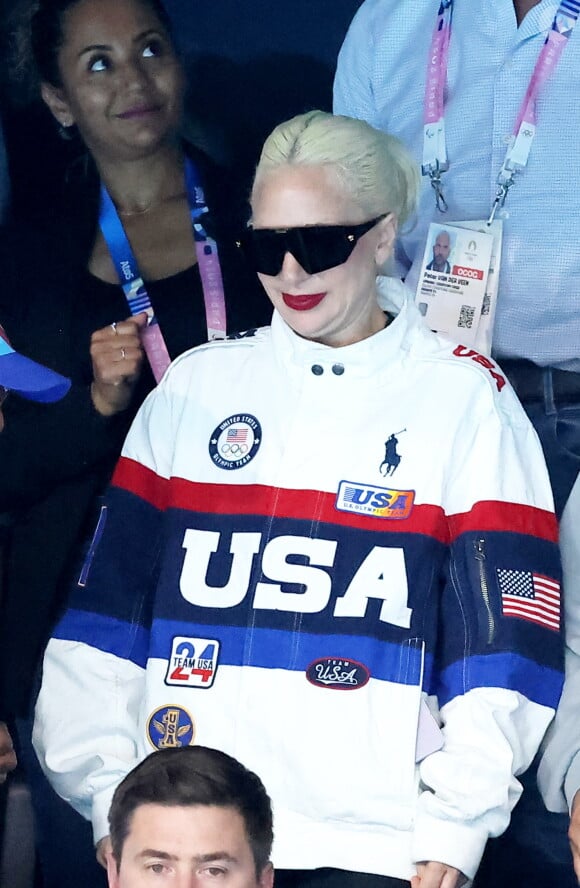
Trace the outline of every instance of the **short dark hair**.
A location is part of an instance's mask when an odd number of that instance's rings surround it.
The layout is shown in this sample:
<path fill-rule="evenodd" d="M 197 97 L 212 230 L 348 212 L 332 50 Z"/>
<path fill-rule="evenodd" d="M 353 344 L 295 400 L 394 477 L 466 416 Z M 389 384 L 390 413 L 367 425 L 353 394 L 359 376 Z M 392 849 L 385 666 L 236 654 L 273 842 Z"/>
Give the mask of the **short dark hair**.
<path fill-rule="evenodd" d="M 32 16 L 31 25 L 31 50 L 39 81 L 45 81 L 55 86 L 61 86 L 61 80 L 58 62 L 59 51 L 64 41 L 64 21 L 69 10 L 78 4 L 81 0 L 40 0 L 38 7 Z M 169 16 L 161 0 L 142 0 L 143 4 L 150 6 L 165 29 L 171 35 L 171 25 Z"/>
<path fill-rule="evenodd" d="M 130 772 L 116 789 L 109 813 L 110 835 L 114 857 L 119 868 L 124 843 L 129 833 L 132 817 L 137 808 L 145 804 L 155 804 L 165 806 L 207 806 L 230 807 L 236 810 L 243 818 L 258 877 L 269 861 L 273 839 L 273 823 L 270 799 L 260 778 L 232 757 L 218 750 L 199 745 L 159 750 L 150 755 Z"/>

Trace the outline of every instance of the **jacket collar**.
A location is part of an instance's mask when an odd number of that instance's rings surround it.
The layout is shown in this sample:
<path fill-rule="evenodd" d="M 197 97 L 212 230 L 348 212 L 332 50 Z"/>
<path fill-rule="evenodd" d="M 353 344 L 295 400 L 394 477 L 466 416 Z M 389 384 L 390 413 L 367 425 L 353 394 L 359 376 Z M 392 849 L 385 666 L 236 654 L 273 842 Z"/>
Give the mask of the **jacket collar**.
<path fill-rule="evenodd" d="M 321 377 L 327 371 L 332 373 L 335 366 L 340 365 L 345 369 L 340 375 L 346 378 L 375 376 L 387 368 L 392 372 L 394 363 L 399 362 L 409 349 L 415 330 L 424 327 L 424 322 L 415 305 L 412 293 L 396 278 L 378 277 L 377 282 L 377 296 L 380 307 L 395 317 L 387 327 L 372 336 L 351 345 L 335 348 L 300 337 L 291 329 L 278 312 L 274 311 L 272 322 L 272 341 L 276 357 L 293 373 L 312 372 L 314 364 L 322 368 Z"/>

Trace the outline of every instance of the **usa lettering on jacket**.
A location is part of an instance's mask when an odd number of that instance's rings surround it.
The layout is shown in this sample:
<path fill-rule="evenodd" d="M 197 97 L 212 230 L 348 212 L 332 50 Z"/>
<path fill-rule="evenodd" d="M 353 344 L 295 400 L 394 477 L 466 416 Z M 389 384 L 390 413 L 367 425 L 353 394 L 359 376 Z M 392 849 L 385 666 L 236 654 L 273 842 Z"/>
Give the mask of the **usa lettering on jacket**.
<path fill-rule="evenodd" d="M 338 542 L 331 540 L 289 535 L 282 535 L 269 540 L 262 553 L 261 572 L 270 582 L 251 582 L 252 568 L 262 540 L 262 533 L 233 532 L 230 541 L 231 568 L 227 583 L 220 587 L 207 585 L 207 576 L 212 556 L 219 552 L 222 536 L 221 532 L 188 528 L 185 532 L 182 545 L 186 552 L 179 582 L 181 594 L 185 600 L 196 606 L 226 609 L 239 605 L 248 594 L 253 594 L 253 608 L 317 614 L 326 608 L 332 596 L 332 578 L 328 569 L 334 566 Z M 357 567 L 343 595 L 337 598 L 333 610 L 334 617 L 364 618 L 370 598 L 382 600 L 379 620 L 403 628 L 410 628 L 412 609 L 407 606 L 409 589 L 403 549 L 373 546 Z M 282 584 L 301 584 L 303 592 L 283 592 Z M 289 563 L 290 556 L 301 556 L 308 560 L 307 564 Z"/>

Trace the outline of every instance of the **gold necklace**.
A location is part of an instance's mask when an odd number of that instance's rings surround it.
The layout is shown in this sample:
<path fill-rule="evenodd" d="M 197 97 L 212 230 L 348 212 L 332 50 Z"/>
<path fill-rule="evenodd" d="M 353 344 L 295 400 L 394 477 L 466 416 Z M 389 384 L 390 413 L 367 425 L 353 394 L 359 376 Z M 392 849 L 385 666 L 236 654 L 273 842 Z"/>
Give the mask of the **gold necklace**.
<path fill-rule="evenodd" d="M 118 208 L 117 213 L 118 211 L 119 216 L 127 218 L 141 216 L 150 212 L 151 210 L 156 209 L 165 203 L 171 200 L 186 196 L 186 191 L 181 191 L 181 192 L 167 196 L 157 201 L 153 201 L 143 209 L 139 210 L 122 210 Z"/>

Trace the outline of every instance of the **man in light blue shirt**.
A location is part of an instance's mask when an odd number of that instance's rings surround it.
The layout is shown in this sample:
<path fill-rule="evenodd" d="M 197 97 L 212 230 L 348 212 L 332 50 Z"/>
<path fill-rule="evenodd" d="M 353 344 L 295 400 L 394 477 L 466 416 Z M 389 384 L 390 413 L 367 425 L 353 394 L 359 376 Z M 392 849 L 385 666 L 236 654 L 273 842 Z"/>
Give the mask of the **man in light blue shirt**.
<path fill-rule="evenodd" d="M 578 162 L 578 135 L 580 131 L 580 24 L 566 44 L 558 65 L 541 90 L 536 107 L 537 127 L 527 167 L 519 174 L 498 217 L 503 219 L 504 232 L 493 352 L 514 385 L 542 439 L 552 479 L 557 510 L 560 515 L 580 467 L 580 239 L 577 232 L 580 215 L 580 166 Z M 400 237 L 397 270 L 415 290 L 430 224 L 488 218 L 497 187 L 497 178 L 515 121 L 539 53 L 558 8 L 558 0 L 455 0 L 448 60 L 445 118 L 449 170 L 441 175 L 448 211 L 438 212 L 429 179 L 424 176 L 417 225 Z M 423 111 L 428 57 L 439 4 L 436 0 L 366 0 L 356 14 L 340 53 L 334 88 L 334 112 L 358 117 L 401 138 L 421 164 L 423 143 Z M 554 440 L 555 420 L 565 420 L 565 439 Z M 557 416 L 557 407 L 565 407 L 564 415 Z M 543 367 L 558 368 L 545 375 Z"/>
<path fill-rule="evenodd" d="M 536 103 L 536 129 L 527 166 L 518 174 L 497 217 L 503 220 L 503 245 L 492 351 L 512 382 L 541 438 L 551 476 L 557 510 L 560 516 L 580 468 L 580 166 L 577 155 L 580 130 L 580 22 L 566 43 L 556 68 L 542 85 Z M 416 289 L 431 221 L 451 227 L 455 221 L 488 219 L 497 188 L 497 179 L 531 75 L 560 3 L 556 0 L 454 0 L 445 90 L 445 128 L 449 168 L 441 177 L 448 212 L 437 210 L 429 177 L 424 177 L 416 226 L 400 235 L 396 272 Z M 334 91 L 334 112 L 360 118 L 403 139 L 421 165 L 423 150 L 423 113 L 430 48 L 440 4 L 437 0 L 365 0 L 356 14 L 339 55 Z M 565 839 L 567 817 L 544 814 L 528 775 L 528 787 L 515 812 L 512 832 L 492 850 L 478 884 L 568 887 L 576 884 Z M 577 0 L 569 0 L 572 15 L 580 10 Z"/>

